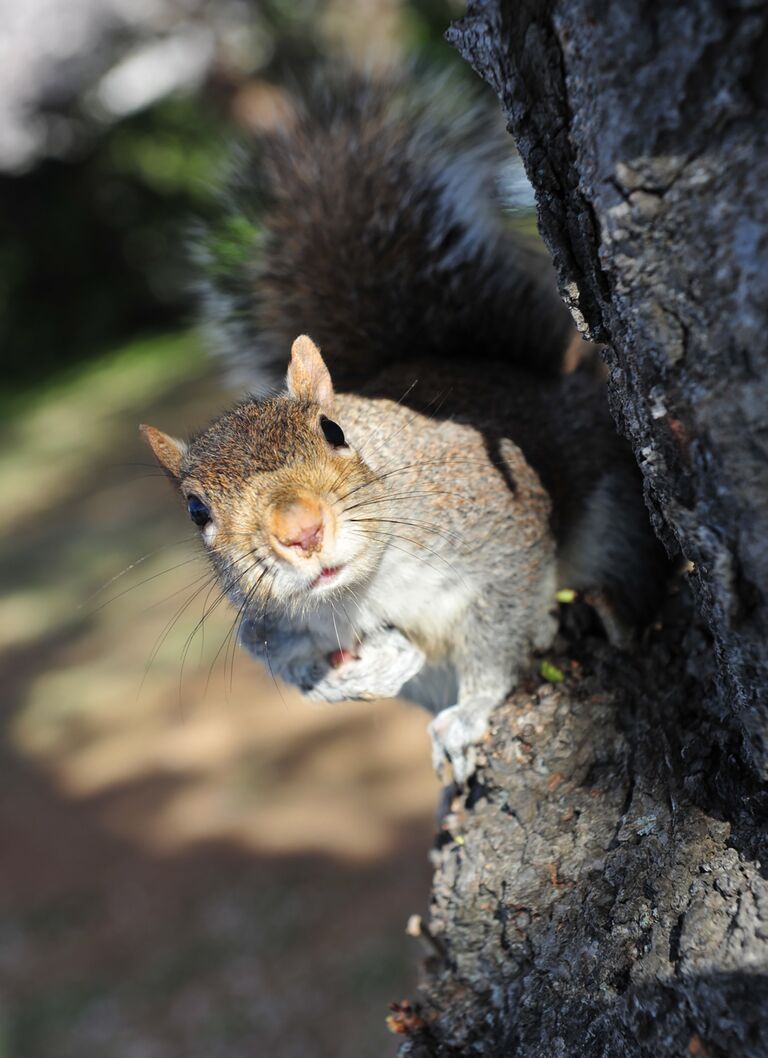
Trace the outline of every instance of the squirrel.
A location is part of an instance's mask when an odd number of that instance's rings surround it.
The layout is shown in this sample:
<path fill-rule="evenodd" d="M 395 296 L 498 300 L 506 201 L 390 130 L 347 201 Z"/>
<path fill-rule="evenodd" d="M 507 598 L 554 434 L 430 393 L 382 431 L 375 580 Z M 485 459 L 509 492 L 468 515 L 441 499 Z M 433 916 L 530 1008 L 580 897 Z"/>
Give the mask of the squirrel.
<path fill-rule="evenodd" d="M 462 784 L 472 775 L 491 711 L 507 697 L 535 653 L 550 648 L 557 630 L 557 588 L 593 593 L 611 639 L 651 618 L 664 582 L 666 557 L 652 532 L 635 458 L 611 421 L 603 379 L 588 358 L 572 371 L 564 371 L 565 353 L 578 336 L 544 259 L 510 225 L 499 198 L 499 172 L 511 151 L 486 111 L 443 84 L 431 93 L 409 82 L 342 80 L 294 102 L 287 128 L 260 133 L 244 153 L 200 246 L 208 272 L 202 300 L 212 346 L 255 382 L 277 382 L 291 348 L 284 388 L 243 400 L 186 443 L 143 425 L 144 436 L 183 497 L 223 588 L 240 610 L 240 641 L 275 674 L 322 701 L 404 696 L 429 707 L 434 766 Z"/>

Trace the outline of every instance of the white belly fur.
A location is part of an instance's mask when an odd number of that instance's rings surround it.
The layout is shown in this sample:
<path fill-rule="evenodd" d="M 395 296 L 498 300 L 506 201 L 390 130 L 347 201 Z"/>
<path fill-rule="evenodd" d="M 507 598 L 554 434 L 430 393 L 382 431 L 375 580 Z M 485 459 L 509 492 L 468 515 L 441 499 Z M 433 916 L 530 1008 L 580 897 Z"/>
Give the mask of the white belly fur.
<path fill-rule="evenodd" d="M 470 586 L 463 581 L 448 567 L 441 569 L 442 559 L 438 556 L 424 558 L 406 551 L 408 544 L 402 544 L 402 550 L 386 553 L 378 570 L 368 585 L 350 590 L 340 599 L 332 600 L 307 616 L 308 629 L 319 648 L 332 651 L 340 646 L 351 650 L 357 640 L 382 627 L 392 626 L 422 643 L 444 643 L 452 638 L 452 630 L 456 627 L 472 597 Z M 439 681 L 445 677 L 434 677 Z"/>

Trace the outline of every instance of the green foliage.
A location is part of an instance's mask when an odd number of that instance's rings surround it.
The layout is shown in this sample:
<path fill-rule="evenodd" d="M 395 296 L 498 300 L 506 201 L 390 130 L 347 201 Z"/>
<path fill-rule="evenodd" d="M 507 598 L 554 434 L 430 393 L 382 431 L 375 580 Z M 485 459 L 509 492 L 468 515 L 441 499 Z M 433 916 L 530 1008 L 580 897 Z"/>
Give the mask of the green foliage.
<path fill-rule="evenodd" d="M 246 264 L 253 256 L 263 230 L 243 214 L 231 213 L 211 223 L 204 238 L 204 248 L 206 255 L 206 265 L 212 272 L 226 277 L 235 269 Z"/>
<path fill-rule="evenodd" d="M 540 665 L 540 674 L 547 682 L 554 683 L 560 683 L 564 682 L 565 677 L 563 672 L 555 665 L 550 661 L 543 659 Z"/>
<path fill-rule="evenodd" d="M 134 181 L 157 194 L 174 198 L 182 194 L 203 204 L 209 200 L 211 181 L 220 162 L 222 144 L 221 127 L 209 105 L 199 99 L 167 100 L 142 118 L 119 124 L 109 136 L 99 157 L 99 162 L 106 177 L 115 176 Z"/>
<path fill-rule="evenodd" d="M 221 119 L 203 99 L 166 102 L 108 129 L 81 157 L 69 162 L 49 160 L 25 176 L 0 178 L 0 196 L 4 200 L 5 232 L 0 247 L 0 346 L 6 349 L 5 388 L 20 389 L 50 378 L 72 364 L 136 334 L 177 325 L 192 315 L 187 244 L 191 222 L 209 211 L 224 142 Z"/>

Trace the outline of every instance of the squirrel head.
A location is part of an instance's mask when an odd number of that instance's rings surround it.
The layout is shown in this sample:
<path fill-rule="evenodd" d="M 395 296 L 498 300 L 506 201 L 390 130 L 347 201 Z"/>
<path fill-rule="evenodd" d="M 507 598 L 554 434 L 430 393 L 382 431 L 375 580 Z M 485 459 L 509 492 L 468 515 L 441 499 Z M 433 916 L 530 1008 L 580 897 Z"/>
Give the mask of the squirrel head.
<path fill-rule="evenodd" d="M 334 394 L 331 378 L 317 346 L 305 335 L 294 340 L 284 394 L 264 400 L 247 399 L 219 418 L 187 444 L 146 425 L 140 428 L 164 471 L 179 489 L 227 592 L 237 600 L 264 607 L 276 604 L 295 608 L 321 599 L 324 595 L 363 580 L 373 572 L 382 549 L 373 530 L 351 516 L 352 494 L 365 486 L 376 487 L 377 480 L 334 416 Z"/>

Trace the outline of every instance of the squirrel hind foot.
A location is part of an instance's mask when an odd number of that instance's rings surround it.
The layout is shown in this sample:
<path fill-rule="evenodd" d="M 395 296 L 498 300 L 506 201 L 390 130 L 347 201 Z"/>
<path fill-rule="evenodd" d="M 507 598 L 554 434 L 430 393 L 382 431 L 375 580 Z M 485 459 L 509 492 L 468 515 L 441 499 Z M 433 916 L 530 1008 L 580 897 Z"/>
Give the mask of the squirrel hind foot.
<path fill-rule="evenodd" d="M 630 651 L 636 643 L 636 629 L 624 620 L 606 591 L 599 589 L 594 589 L 584 593 L 583 598 L 586 603 L 594 609 L 602 625 L 609 643 L 614 647 L 623 651 Z"/>

